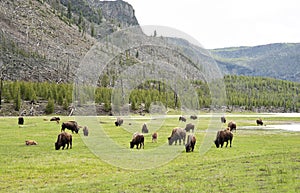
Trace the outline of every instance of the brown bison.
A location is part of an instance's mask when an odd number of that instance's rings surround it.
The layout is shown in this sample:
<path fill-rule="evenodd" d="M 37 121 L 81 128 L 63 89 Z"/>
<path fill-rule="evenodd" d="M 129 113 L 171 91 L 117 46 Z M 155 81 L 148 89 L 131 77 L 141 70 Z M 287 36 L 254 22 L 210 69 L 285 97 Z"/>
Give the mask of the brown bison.
<path fill-rule="evenodd" d="M 117 120 L 115 122 L 115 126 L 121 126 L 123 123 L 123 119 L 119 118 L 117 118 Z"/>
<path fill-rule="evenodd" d="M 60 118 L 58 117 L 53 117 L 49 120 L 52 121 L 56 121 L 57 123 L 58 125 L 60 121 Z"/>
<path fill-rule="evenodd" d="M 262 127 L 263 123 L 262 119 L 258 119 L 256 120 L 257 126 L 260 125 L 261 125 Z"/>
<path fill-rule="evenodd" d="M 67 149 L 68 149 L 70 144 L 70 149 L 72 149 L 72 135 L 68 133 L 64 132 L 62 132 L 58 135 L 57 142 L 55 144 L 55 149 L 58 150 L 59 150 L 61 146 L 63 150 L 64 149 L 66 144 L 67 145 Z"/>
<path fill-rule="evenodd" d="M 156 131 L 155 133 L 152 134 L 152 143 L 155 142 L 157 142 L 158 135 Z"/>
<path fill-rule="evenodd" d="M 231 131 L 235 130 L 236 132 L 236 127 L 237 127 L 235 122 L 233 121 L 231 121 L 228 123 L 228 127 L 230 128 L 230 132 Z"/>
<path fill-rule="evenodd" d="M 179 119 L 179 121 L 186 122 L 186 118 L 182 116 L 180 116 Z"/>
<path fill-rule="evenodd" d="M 193 133 L 194 132 L 194 128 L 195 128 L 194 124 L 189 123 L 189 124 L 186 125 L 185 130 L 186 132 L 190 132 L 191 129 Z"/>
<path fill-rule="evenodd" d="M 148 133 L 149 132 L 146 124 L 144 123 L 142 127 L 142 133 Z"/>
<path fill-rule="evenodd" d="M 27 145 L 37 145 L 38 143 L 36 141 L 32 140 L 26 140 L 25 143 Z"/>
<path fill-rule="evenodd" d="M 223 147 L 224 143 L 225 141 L 226 143 L 226 148 L 228 145 L 228 140 L 230 143 L 230 148 L 232 144 L 233 135 L 231 131 L 228 130 L 230 129 L 225 129 L 227 130 L 222 130 L 217 132 L 217 134 L 216 138 L 214 142 L 217 148 L 219 148 L 221 145 L 221 149 Z"/>
<path fill-rule="evenodd" d="M 181 144 L 181 140 L 183 140 L 183 144 L 185 143 L 186 133 L 186 131 L 184 129 L 180 128 L 174 128 L 172 131 L 171 135 L 172 136 L 168 137 L 169 145 L 172 145 L 175 140 L 175 144 L 176 146 L 178 139 L 179 141 L 179 145 Z"/>
<path fill-rule="evenodd" d="M 88 136 L 89 132 L 88 128 L 86 127 L 88 126 L 84 126 L 83 128 L 83 132 L 84 136 Z"/>
<path fill-rule="evenodd" d="M 186 152 L 191 152 L 191 151 L 193 152 L 196 142 L 196 138 L 193 134 L 189 134 L 187 140 L 187 142 L 185 146 L 186 150 Z"/>
<path fill-rule="evenodd" d="M 78 133 L 79 129 L 79 127 L 76 121 L 66 121 L 68 122 L 63 122 L 62 125 L 61 131 L 65 131 L 66 128 L 72 131 L 73 134 L 75 130 L 75 133 Z"/>
<path fill-rule="evenodd" d="M 197 116 L 196 115 L 192 115 L 191 114 L 190 119 L 195 120 L 197 119 Z"/>
<path fill-rule="evenodd" d="M 225 116 L 222 116 L 221 119 L 221 123 L 226 123 L 226 119 Z"/>
<path fill-rule="evenodd" d="M 130 148 L 134 148 L 135 144 L 137 149 L 139 149 L 139 146 L 141 149 L 142 145 L 144 150 L 144 135 L 142 134 L 137 133 L 133 135 L 133 138 L 131 142 L 130 143 Z"/>

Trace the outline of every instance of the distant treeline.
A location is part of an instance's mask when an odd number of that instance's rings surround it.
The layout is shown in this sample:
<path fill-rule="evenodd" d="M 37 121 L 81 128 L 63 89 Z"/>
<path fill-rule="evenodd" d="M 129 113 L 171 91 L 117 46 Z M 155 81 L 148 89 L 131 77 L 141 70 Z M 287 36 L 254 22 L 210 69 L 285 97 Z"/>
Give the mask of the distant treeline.
<path fill-rule="evenodd" d="M 288 112 L 298 112 L 300 107 L 300 83 L 274 79 L 270 78 L 257 77 L 239 76 L 232 75 L 224 77 L 226 89 L 226 104 L 229 108 L 233 107 L 243 107 L 248 110 L 261 107 L 267 107 L 282 108 Z M 73 94 L 74 84 L 60 84 L 45 82 L 11 82 L 7 81 L 2 84 L 1 95 L 2 102 L 13 103 L 16 111 L 20 110 L 22 100 L 31 101 L 47 100 L 51 104 L 62 106 L 66 109 L 70 106 L 73 101 Z M 166 107 L 174 109 L 181 107 L 180 96 L 166 85 L 158 81 L 147 81 L 130 92 L 129 100 L 130 106 L 132 111 L 141 110 L 148 112 L 151 104 L 158 101 Z M 84 104 L 93 100 L 98 104 L 103 105 L 103 109 L 108 112 L 111 110 L 111 100 L 113 88 L 105 87 L 101 87 L 95 88 L 87 86 L 80 90 L 85 94 L 77 98 L 77 104 Z M 193 81 L 192 84 L 197 92 L 199 104 L 198 109 L 211 107 L 211 99 L 208 85 L 202 81 Z M 53 106 L 45 112 L 52 113 Z M 74 92 L 78 96 L 78 92 Z"/>

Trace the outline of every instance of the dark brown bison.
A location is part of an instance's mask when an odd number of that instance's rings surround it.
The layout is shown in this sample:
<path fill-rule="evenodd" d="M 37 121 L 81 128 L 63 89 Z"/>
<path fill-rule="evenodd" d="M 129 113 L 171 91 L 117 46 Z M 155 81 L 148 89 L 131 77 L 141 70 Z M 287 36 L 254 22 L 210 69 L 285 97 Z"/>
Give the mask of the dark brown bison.
<path fill-rule="evenodd" d="M 186 122 L 186 118 L 182 116 L 180 116 L 179 119 L 179 121 Z"/>
<path fill-rule="evenodd" d="M 59 150 L 61 146 L 63 150 L 64 149 L 66 144 L 67 145 L 67 149 L 68 149 L 70 144 L 70 149 L 72 149 L 72 135 L 68 133 L 64 132 L 62 132 L 58 135 L 57 142 L 55 144 L 55 149 L 58 150 Z"/>
<path fill-rule="evenodd" d="M 23 117 L 19 117 L 18 120 L 18 125 L 23 125 L 24 123 L 24 118 Z"/>
<path fill-rule="evenodd" d="M 191 152 L 191 151 L 193 152 L 196 142 L 196 138 L 193 134 L 189 134 L 187 140 L 187 142 L 185 146 L 186 150 L 186 152 Z"/>
<path fill-rule="evenodd" d="M 27 145 L 37 145 L 38 143 L 36 141 L 32 140 L 26 140 L 25 143 Z"/>
<path fill-rule="evenodd" d="M 138 150 L 140 146 L 141 149 L 142 145 L 144 150 L 144 136 L 143 134 L 135 133 L 133 136 L 133 138 L 131 142 L 130 143 L 130 148 L 134 148 L 135 144 L 136 146 L 136 147 Z"/>
<path fill-rule="evenodd" d="M 231 121 L 228 123 L 228 127 L 230 128 L 230 132 L 231 131 L 235 130 L 236 132 L 236 127 L 237 127 L 235 122 L 233 121 Z"/>
<path fill-rule="evenodd" d="M 142 133 L 148 133 L 149 132 L 146 124 L 144 123 L 142 127 Z"/>
<path fill-rule="evenodd" d="M 65 131 L 66 128 L 72 131 L 73 134 L 75 130 L 75 133 L 78 133 L 79 129 L 79 127 L 76 121 L 66 121 L 68 122 L 63 122 L 62 125 L 61 131 Z"/>
<path fill-rule="evenodd" d="M 152 142 L 157 142 L 158 135 L 156 131 L 155 133 L 152 134 Z"/>
<path fill-rule="evenodd" d="M 58 117 L 53 117 L 49 120 L 52 121 L 56 121 L 58 124 L 60 122 L 60 118 Z"/>
<path fill-rule="evenodd" d="M 258 119 L 256 120 L 257 126 L 260 125 L 261 125 L 262 127 L 263 123 L 262 119 Z"/>
<path fill-rule="evenodd" d="M 228 145 L 228 140 L 230 143 L 230 148 L 232 144 L 233 135 L 231 131 L 228 130 L 230 129 L 225 129 L 227 130 L 222 130 L 217 132 L 217 134 L 216 138 L 214 142 L 217 148 L 219 148 L 221 145 L 221 149 L 223 147 L 224 143 L 225 141 L 226 143 L 226 148 Z"/>
<path fill-rule="evenodd" d="M 197 119 L 197 116 L 196 115 L 192 115 L 191 114 L 190 119 L 195 120 Z"/>
<path fill-rule="evenodd" d="M 190 123 L 186 125 L 185 130 L 186 132 L 190 132 L 191 129 L 193 133 L 194 131 L 195 125 Z"/>
<path fill-rule="evenodd" d="M 88 126 L 84 126 L 83 128 L 83 132 L 84 136 L 88 136 L 89 132 L 88 128 L 86 127 Z"/>
<path fill-rule="evenodd" d="M 183 140 L 183 144 L 185 144 L 186 132 L 183 128 L 174 128 L 172 131 L 171 135 L 172 136 L 168 137 L 169 145 L 172 145 L 175 140 L 175 144 L 176 146 L 178 139 L 179 141 L 179 145 L 181 145 L 181 140 Z"/>
<path fill-rule="evenodd" d="M 115 122 L 115 126 L 121 126 L 123 123 L 123 119 L 119 118 L 117 118 L 117 120 Z"/>
<path fill-rule="evenodd" d="M 226 119 L 225 116 L 222 116 L 221 119 L 221 123 L 226 123 Z"/>

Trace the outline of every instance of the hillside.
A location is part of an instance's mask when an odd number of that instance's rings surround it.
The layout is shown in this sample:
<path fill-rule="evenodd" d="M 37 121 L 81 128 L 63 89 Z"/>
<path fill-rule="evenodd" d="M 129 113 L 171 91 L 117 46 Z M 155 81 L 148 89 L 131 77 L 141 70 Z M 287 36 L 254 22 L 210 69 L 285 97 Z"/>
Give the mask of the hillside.
<path fill-rule="evenodd" d="M 272 44 L 250 47 L 238 47 L 226 48 L 210 50 L 212 54 L 219 66 L 225 74 L 231 74 L 251 76 L 259 76 L 270 77 L 278 79 L 300 82 L 300 43 L 275 43 L 277 44 Z"/>
<path fill-rule="evenodd" d="M 72 1 L 68 5 L 68 1 L 46 0 L 17 0 L 13 1 L 5 0 L 0 2 L 0 23 L 1 27 L 0 36 L 0 50 L 1 80 L 8 80 L 44 81 L 55 82 L 72 82 L 74 78 L 76 70 L 82 58 L 92 46 L 96 43 L 97 39 L 109 34 L 124 27 L 138 24 L 134 15 L 134 11 L 130 5 L 122 1 L 108 2 L 103 2 L 96 5 L 93 0 L 87 1 L 80 0 Z M 99 23 L 94 23 L 93 18 L 97 18 L 101 12 L 101 17 Z M 83 16 L 79 13 L 88 13 Z M 95 11 L 97 7 L 98 12 Z"/>

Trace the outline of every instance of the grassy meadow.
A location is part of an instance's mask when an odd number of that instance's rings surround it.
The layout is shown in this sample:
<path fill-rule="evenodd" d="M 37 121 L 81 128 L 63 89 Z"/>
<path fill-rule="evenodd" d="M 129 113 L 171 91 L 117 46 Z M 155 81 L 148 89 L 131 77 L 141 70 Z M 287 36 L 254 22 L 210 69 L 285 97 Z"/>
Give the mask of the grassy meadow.
<path fill-rule="evenodd" d="M 61 121 L 76 120 L 79 124 L 88 126 L 90 132 L 88 137 L 83 136 L 82 130 L 77 134 L 73 133 L 73 148 L 66 150 L 55 150 L 54 144 L 60 131 L 61 124 L 49 121 L 50 117 L 25 117 L 25 124 L 20 127 L 17 123 L 17 117 L 0 117 L 0 134 L 1 138 L 0 151 L 0 192 L 300 192 L 300 132 L 291 132 L 280 130 L 265 130 L 262 126 L 257 129 L 238 129 L 244 126 L 255 126 L 256 117 L 247 115 L 235 117 L 228 114 L 226 120 L 235 120 L 237 124 L 237 130 L 234 134 L 232 148 L 216 148 L 213 143 L 217 130 L 226 126 L 219 123 L 220 127 L 206 131 L 209 126 L 211 120 L 209 116 L 202 116 L 195 120 L 187 119 L 187 123 L 194 123 L 197 128 L 195 132 L 197 140 L 195 151 L 190 153 L 186 153 L 183 145 L 167 145 L 167 138 L 171 133 L 172 128 L 177 126 L 184 127 L 186 123 L 178 122 L 178 116 L 168 116 L 164 118 L 154 118 L 150 120 L 148 116 L 143 117 L 139 116 L 124 119 L 124 125 L 118 127 L 114 126 L 115 117 L 61 117 Z M 150 133 L 145 135 L 145 148 L 139 150 L 128 148 L 133 132 L 140 131 L 144 122 L 146 122 Z M 293 122 L 300 123 L 300 117 L 273 117 L 264 116 L 263 120 L 267 125 L 289 123 Z M 151 143 L 151 135 L 154 131 L 158 132 L 158 143 Z M 33 146 L 26 146 L 24 141 L 29 139 L 37 141 L 39 145 Z"/>

